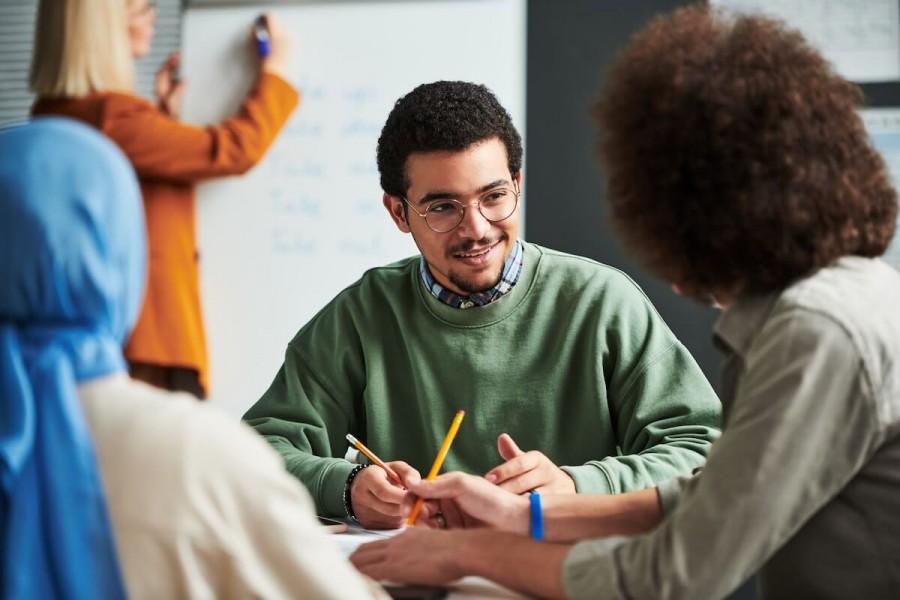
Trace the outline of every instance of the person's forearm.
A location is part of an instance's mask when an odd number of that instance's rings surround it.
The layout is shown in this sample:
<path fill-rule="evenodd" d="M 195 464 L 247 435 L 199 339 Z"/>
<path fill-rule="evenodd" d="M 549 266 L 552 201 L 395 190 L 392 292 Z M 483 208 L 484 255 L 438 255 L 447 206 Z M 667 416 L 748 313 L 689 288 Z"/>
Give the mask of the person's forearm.
<path fill-rule="evenodd" d="M 656 487 L 640 491 L 613 495 L 549 495 L 542 497 L 545 539 L 554 542 L 571 542 L 587 539 L 620 535 L 633 536 L 652 530 L 664 519 Z"/>
<path fill-rule="evenodd" d="M 569 545 L 537 542 L 514 534 L 499 533 L 486 530 L 471 531 L 464 546 L 459 549 L 458 556 L 462 573 L 486 578 L 507 587 L 534 597 L 551 598 L 564 598 L 565 594 L 562 581 L 562 566 L 565 558 L 571 547 Z"/>

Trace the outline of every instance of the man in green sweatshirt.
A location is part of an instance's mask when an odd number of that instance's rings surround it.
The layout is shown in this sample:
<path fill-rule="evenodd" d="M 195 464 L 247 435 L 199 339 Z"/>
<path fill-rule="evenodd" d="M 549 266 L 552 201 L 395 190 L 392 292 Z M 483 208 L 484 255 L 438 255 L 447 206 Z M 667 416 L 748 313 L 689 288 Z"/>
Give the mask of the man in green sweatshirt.
<path fill-rule="evenodd" d="M 282 454 L 288 469 L 310 489 L 320 514 L 352 517 L 371 529 L 400 526 L 400 503 L 405 491 L 380 468 L 362 468 L 345 460 L 347 432 L 356 436 L 404 478 L 410 471 L 427 472 L 456 410 L 466 409 L 466 417 L 443 468 L 479 474 L 510 491 L 617 493 L 645 488 L 700 467 L 720 424 L 720 403 L 695 361 L 670 331 L 640 289 L 624 273 L 591 260 L 547 249 L 519 239 L 522 144 L 508 113 L 485 86 L 460 82 L 438 82 L 419 86 L 396 103 L 379 137 L 377 156 L 385 207 L 399 230 L 412 235 L 421 255 L 369 271 L 335 298 L 297 333 L 271 386 L 243 418 Z"/>

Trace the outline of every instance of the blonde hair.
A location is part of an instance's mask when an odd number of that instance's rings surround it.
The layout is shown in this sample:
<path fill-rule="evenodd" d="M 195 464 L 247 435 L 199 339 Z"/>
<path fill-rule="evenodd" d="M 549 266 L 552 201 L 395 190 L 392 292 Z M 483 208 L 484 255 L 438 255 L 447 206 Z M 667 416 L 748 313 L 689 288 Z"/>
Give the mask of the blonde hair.
<path fill-rule="evenodd" d="M 30 88 L 36 95 L 50 97 L 81 97 L 95 92 L 114 91 L 131 92 L 134 88 L 134 66 L 127 29 L 126 3 L 122 0 L 41 0 L 39 5 L 30 75 Z"/>

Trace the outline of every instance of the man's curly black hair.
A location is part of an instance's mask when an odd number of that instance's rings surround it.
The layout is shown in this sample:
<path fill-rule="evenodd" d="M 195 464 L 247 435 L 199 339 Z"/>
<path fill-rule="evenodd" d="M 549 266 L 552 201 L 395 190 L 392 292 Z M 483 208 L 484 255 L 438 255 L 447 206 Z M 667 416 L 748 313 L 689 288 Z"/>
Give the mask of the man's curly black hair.
<path fill-rule="evenodd" d="M 404 196 L 410 184 L 406 177 L 406 161 L 411 154 L 438 151 L 462 151 L 477 143 L 498 137 L 506 147 L 510 173 L 514 175 L 521 169 L 523 151 L 521 139 L 509 114 L 485 85 L 456 81 L 440 81 L 420 85 L 396 102 L 382 130 L 377 147 L 377 161 L 382 189 L 389 195 Z"/>

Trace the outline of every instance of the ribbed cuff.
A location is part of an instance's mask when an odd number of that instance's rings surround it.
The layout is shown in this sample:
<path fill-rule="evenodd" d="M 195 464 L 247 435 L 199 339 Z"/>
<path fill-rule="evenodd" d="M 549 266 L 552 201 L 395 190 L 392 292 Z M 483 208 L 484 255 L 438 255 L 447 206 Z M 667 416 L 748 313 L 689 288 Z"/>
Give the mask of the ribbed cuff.
<path fill-rule="evenodd" d="M 657 487 L 660 503 L 664 516 L 669 516 L 675 509 L 679 503 L 683 487 L 686 482 L 691 480 L 693 476 L 684 476 L 662 481 Z"/>

